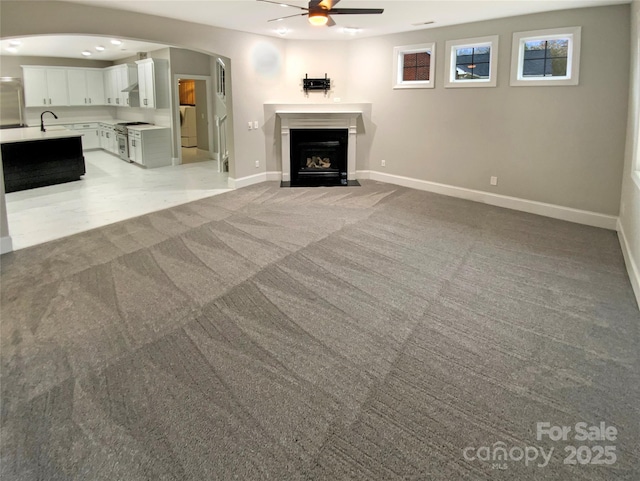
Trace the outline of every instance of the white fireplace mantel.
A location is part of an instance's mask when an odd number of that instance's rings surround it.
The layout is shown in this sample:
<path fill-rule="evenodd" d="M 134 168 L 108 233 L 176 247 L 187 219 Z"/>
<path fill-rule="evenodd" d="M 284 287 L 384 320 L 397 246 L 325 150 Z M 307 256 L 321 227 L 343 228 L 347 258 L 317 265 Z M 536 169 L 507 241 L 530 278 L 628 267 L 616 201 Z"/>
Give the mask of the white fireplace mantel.
<path fill-rule="evenodd" d="M 347 180 L 355 180 L 356 174 L 357 122 L 363 111 L 341 110 L 296 109 L 298 110 L 275 110 L 276 115 L 281 118 L 281 151 L 282 181 L 287 182 L 291 180 L 290 163 L 290 129 L 348 129 L 347 168 Z"/>

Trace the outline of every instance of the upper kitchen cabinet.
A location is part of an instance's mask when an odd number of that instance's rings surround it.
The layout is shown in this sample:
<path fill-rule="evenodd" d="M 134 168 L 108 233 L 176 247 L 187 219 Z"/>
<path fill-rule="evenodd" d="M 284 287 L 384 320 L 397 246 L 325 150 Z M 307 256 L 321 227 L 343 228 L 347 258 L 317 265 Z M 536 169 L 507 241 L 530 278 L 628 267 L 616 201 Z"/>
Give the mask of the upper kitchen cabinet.
<path fill-rule="evenodd" d="M 103 73 L 102 69 L 77 68 L 67 70 L 67 75 L 69 95 L 69 105 L 74 106 L 105 105 L 105 90 Z"/>
<path fill-rule="evenodd" d="M 69 105 L 69 100 L 67 84 L 67 70 L 64 68 L 23 66 L 23 71 L 25 98 L 25 107 L 64 106 Z"/>
<path fill-rule="evenodd" d="M 139 100 L 141 108 L 151 108 L 153 109 L 169 107 L 169 74 L 168 61 L 163 59 L 156 59 L 151 58 L 137 61 L 136 61 L 138 72 Z"/>
<path fill-rule="evenodd" d="M 132 64 L 123 64 L 103 69 L 105 89 L 105 97 L 107 105 L 119 107 L 138 107 L 138 98 L 134 87 L 138 81 L 138 71 L 136 65 Z"/>

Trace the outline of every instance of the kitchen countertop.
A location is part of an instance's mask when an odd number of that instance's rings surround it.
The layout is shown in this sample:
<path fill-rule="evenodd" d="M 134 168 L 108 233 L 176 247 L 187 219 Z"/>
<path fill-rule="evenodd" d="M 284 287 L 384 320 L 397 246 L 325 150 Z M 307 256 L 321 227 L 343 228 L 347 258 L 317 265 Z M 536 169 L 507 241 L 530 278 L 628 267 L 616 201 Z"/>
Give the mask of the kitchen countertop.
<path fill-rule="evenodd" d="M 41 132 L 39 127 L 33 127 L 6 129 L 0 129 L 0 144 L 33 141 L 55 139 L 73 137 L 79 137 L 83 135 L 76 131 L 72 131 L 60 126 L 48 126 L 46 132 Z"/>
<path fill-rule="evenodd" d="M 135 125 L 131 126 L 128 126 L 127 129 L 130 130 L 146 130 L 165 129 L 169 129 L 169 127 L 166 127 L 154 125 Z"/>

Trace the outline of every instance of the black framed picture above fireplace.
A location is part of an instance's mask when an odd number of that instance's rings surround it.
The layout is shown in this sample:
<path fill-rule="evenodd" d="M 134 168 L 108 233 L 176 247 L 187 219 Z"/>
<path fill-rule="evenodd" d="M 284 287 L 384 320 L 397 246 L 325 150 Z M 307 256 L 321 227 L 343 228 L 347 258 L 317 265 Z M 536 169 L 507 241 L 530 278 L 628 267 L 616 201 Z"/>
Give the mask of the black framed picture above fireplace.
<path fill-rule="evenodd" d="M 325 186 L 337 186 L 360 185 L 347 180 L 348 145 L 349 133 L 348 129 L 290 129 L 290 183 L 284 183 L 292 187 Z"/>

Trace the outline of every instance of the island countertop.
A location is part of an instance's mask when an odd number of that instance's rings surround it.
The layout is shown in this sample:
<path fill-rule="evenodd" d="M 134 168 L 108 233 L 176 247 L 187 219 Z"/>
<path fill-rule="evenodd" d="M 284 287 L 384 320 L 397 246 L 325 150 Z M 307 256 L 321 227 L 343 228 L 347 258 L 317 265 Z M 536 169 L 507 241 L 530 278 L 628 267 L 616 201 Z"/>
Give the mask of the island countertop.
<path fill-rule="evenodd" d="M 39 127 L 14 128 L 10 129 L 0 129 L 0 144 L 55 139 L 74 137 L 79 137 L 83 135 L 79 132 L 70 130 L 60 126 L 51 126 L 46 128 L 46 132 L 41 132 Z"/>

